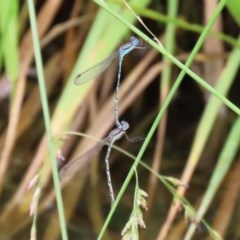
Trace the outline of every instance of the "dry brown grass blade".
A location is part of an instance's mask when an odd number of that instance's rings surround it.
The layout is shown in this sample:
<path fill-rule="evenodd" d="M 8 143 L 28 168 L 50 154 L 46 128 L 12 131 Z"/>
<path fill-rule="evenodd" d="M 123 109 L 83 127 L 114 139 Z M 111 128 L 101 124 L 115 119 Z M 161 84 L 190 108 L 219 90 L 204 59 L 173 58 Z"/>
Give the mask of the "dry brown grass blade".
<path fill-rule="evenodd" d="M 225 236 L 225 235 L 227 228 L 231 222 L 231 218 L 233 215 L 234 210 L 239 201 L 240 183 L 239 179 L 240 165 L 240 158 L 239 156 L 237 160 L 236 158 L 236 164 L 234 165 L 229 173 L 229 175 L 225 182 L 223 187 L 224 189 L 224 197 L 221 202 L 217 211 L 216 210 L 217 213 L 214 219 L 212 226 L 221 236 Z M 235 223 L 236 228 L 238 225 L 238 223 Z"/>
<path fill-rule="evenodd" d="M 204 62 L 203 67 L 203 77 L 210 85 L 214 86 L 224 66 L 225 59 L 221 56 L 223 56 L 225 51 L 223 42 L 219 39 L 212 36 L 208 36 L 205 41 L 203 45 L 203 52 L 207 55 L 218 55 L 219 57 L 214 59 L 213 61 L 208 61 Z M 222 144 L 222 139 L 226 138 L 223 136 L 225 131 L 220 130 L 228 128 L 228 119 L 227 109 L 223 104 L 217 118 L 216 123 L 212 131 L 212 134 L 210 138 L 203 154 L 201 165 L 209 166 L 209 159 L 215 159 L 214 153 L 215 155 Z M 206 25 L 213 14 L 212 13 L 217 6 L 218 1 L 204 1 L 204 21 Z M 212 30 L 222 32 L 223 30 L 223 17 L 221 14 L 212 27 Z M 204 90 L 203 90 L 206 102 L 208 100 L 210 93 Z"/>
<path fill-rule="evenodd" d="M 17 84 L 15 97 L 14 97 L 11 109 L 8 128 L 7 129 L 5 141 L 1 138 L 1 143 L 4 144 L 3 150 L 1 158 L 0 175 L 0 193 L 3 186 L 5 176 L 10 159 L 11 152 L 15 143 L 17 134 L 17 129 L 19 117 L 21 110 L 22 100 L 25 92 L 26 78 L 27 73 L 33 58 L 33 51 L 31 38 L 31 34 L 30 29 L 23 39 L 20 49 L 20 60 L 21 58 L 20 66 L 21 72 Z M 39 36 L 41 37 L 45 33 L 52 21 L 60 6 L 62 2 L 60 1 L 48 1 L 42 8 L 38 16 L 37 20 Z M 7 215 L 12 211 L 15 204 L 19 202 L 23 198 L 14 198 L 14 200 L 10 201 L 8 205 L 5 209 L 0 218 L 0 222 L 4 222 Z"/>
<path fill-rule="evenodd" d="M 167 111 L 163 116 L 159 125 L 159 127 L 157 133 L 157 137 L 153 159 L 151 167 L 155 172 L 159 172 L 160 167 L 163 153 L 164 142 L 166 130 L 167 116 Z M 158 181 L 157 177 L 153 174 L 151 172 L 148 182 L 148 188 L 147 193 L 148 191 L 148 210 L 146 213 L 146 219 L 148 219 L 151 213 L 151 211 L 155 195 L 157 185 Z M 160 92 L 159 93 L 160 97 L 159 102 L 159 106 L 161 107 L 165 100 L 169 91 L 169 89 L 163 84 L 161 84 Z M 163 39 L 161 39 L 160 42 L 163 42 Z M 164 65 L 168 64 L 166 61 Z"/>
<path fill-rule="evenodd" d="M 80 41 L 79 40 L 80 37 L 78 36 L 77 35 L 74 28 L 72 28 L 68 30 L 65 38 L 65 47 L 64 45 L 63 51 L 64 59 L 66 59 L 65 63 L 64 74 L 64 79 L 68 79 L 68 77 L 72 70 L 72 66 L 74 66 L 75 58 L 76 60 L 77 47 Z M 74 20 L 78 15 L 78 13 L 81 9 L 82 5 L 81 1 L 75 1 L 75 2 L 70 15 L 70 20 Z M 80 35 L 82 39 L 86 31 L 81 31 Z"/>
<path fill-rule="evenodd" d="M 165 135 L 166 131 L 167 117 L 167 111 L 162 118 L 157 132 L 157 139 L 152 163 L 151 167 L 155 172 L 159 172 L 160 167 L 161 165 L 163 152 Z M 153 204 L 154 198 L 155 198 L 156 188 L 159 180 L 158 179 L 154 174 L 151 174 L 149 180 L 148 185 L 148 189 L 147 191 L 149 196 L 148 199 L 148 205 L 147 218 L 150 215 Z M 162 106 L 162 105 L 165 100 L 169 90 L 162 87 L 160 91 L 161 91 L 160 96 L 160 106 Z"/>
<path fill-rule="evenodd" d="M 224 65 L 224 62 L 222 58 L 218 58 L 211 62 L 207 62 L 207 63 L 203 65 L 203 71 L 204 79 L 212 85 L 214 85 L 216 80 L 222 69 Z M 203 45 L 203 49 L 206 54 L 221 54 L 225 51 L 224 50 L 223 42 L 219 39 L 212 36 L 208 36 L 205 41 Z M 209 1 L 208 0 L 204 1 L 205 5 L 204 10 L 204 20 L 205 24 L 207 24 L 212 15 L 212 14 L 215 8 L 216 9 L 218 2 L 217 0 L 213 1 Z M 222 32 L 222 27 L 223 29 L 221 17 L 220 15 L 218 19 L 215 23 L 212 28 L 213 32 L 214 31 Z M 206 92 L 205 93 L 207 98 L 208 93 Z"/>
<path fill-rule="evenodd" d="M 21 125 L 19 126 L 17 134 L 16 139 L 20 137 L 20 135 L 34 122 L 36 115 L 40 112 L 41 106 L 39 95 L 39 89 L 35 88 L 31 93 L 27 100 L 23 106 L 20 117 L 21 121 Z M 8 203 L 7 207 L 0 217 L 0 222 L 5 222 L 9 213 L 11 216 L 11 211 L 16 213 L 15 204 L 17 204 L 21 201 L 22 197 L 21 197 L 26 191 L 29 181 L 36 172 L 42 162 L 39 160 L 39 164 L 30 165 L 29 169 L 31 170 L 28 176 L 22 182 L 19 186 L 16 192 L 14 197 Z M 47 84 L 46 84 L 48 92 L 50 92 L 55 82 L 58 78 L 61 73 L 60 71 L 56 71 L 52 72 L 52 69 L 56 69 L 56 65 L 58 67 L 61 59 L 61 53 L 58 53 L 52 58 L 46 66 L 46 79 L 48 79 Z M 26 195 L 27 201 L 23 202 L 23 206 L 31 201 L 32 192 L 30 190 Z M 24 207 L 21 209 L 25 209 L 23 215 L 29 210 Z M 34 102 L 34 108 L 32 103 Z M 22 215 L 20 213 L 20 218 Z M 12 228 L 12 232 L 14 232 L 13 230 Z"/>
<path fill-rule="evenodd" d="M 96 156 L 93 162 L 90 163 L 89 170 L 90 174 L 88 182 L 89 182 L 88 195 L 89 203 L 87 208 L 90 220 L 92 222 L 93 228 L 96 234 L 100 232 L 102 227 L 103 226 L 105 217 L 102 211 L 102 202 L 98 200 L 101 199 L 100 192 L 99 184 L 100 176 L 101 175 L 99 171 L 100 160 L 101 160 L 99 156 Z M 93 88 L 94 92 L 90 98 L 89 106 L 89 110 L 90 120 L 93 124 L 96 119 L 96 115 L 97 117 L 99 107 L 102 105 L 100 101 L 98 101 L 97 89 L 101 88 L 99 84 L 95 84 L 96 87 Z M 108 230 L 107 230 L 105 234 L 105 239 L 111 239 Z M 109 72 L 113 74 L 110 76 L 112 76 L 116 75 L 111 71 Z M 105 99 L 110 95 L 105 95 Z M 114 82 L 113 78 L 108 80 L 110 80 Z M 104 85 L 108 85 L 105 82 Z"/>
<path fill-rule="evenodd" d="M 32 199 L 32 195 L 33 195 L 32 191 L 28 191 L 28 185 L 31 180 L 36 172 L 37 171 L 31 170 L 34 169 L 39 169 L 41 164 L 41 161 L 46 153 L 41 150 L 44 148 L 44 143 L 46 146 L 46 139 L 41 142 L 40 146 L 37 151 L 38 155 L 37 155 L 36 161 L 35 158 L 29 169 L 28 173 L 24 175 L 24 178 L 15 194 L 9 202 L 5 208 L 3 212 L 0 217 L 0 224 L 1 228 L 0 230 L 3 234 L 5 232 L 9 234 L 9 232 L 5 223 L 12 222 L 12 217 L 15 216 L 17 217 L 15 224 L 13 225 L 11 230 L 11 234 L 13 234 L 18 231 L 19 227 L 23 227 L 22 223 L 23 223 L 22 219 L 26 220 L 26 222 L 30 221 L 29 211 L 30 205 Z"/>
<path fill-rule="evenodd" d="M 26 74 L 31 61 L 29 58 L 24 60 L 21 65 L 21 71 L 18 82 L 17 84 L 15 97 L 14 97 L 10 113 L 9 123 L 7 129 L 2 135 L 0 141 L 2 147 L 3 145 L 3 149 L 0 162 L 0 195 L 2 193 L 5 178 L 6 178 L 7 169 L 10 162 L 10 158 L 11 152 L 14 146 L 15 140 L 16 130 L 18 123 L 18 118 L 20 113 L 22 100 L 24 95 L 26 82 Z M 31 51 L 29 54 L 32 55 Z"/>
<path fill-rule="evenodd" d="M 16 137 L 18 122 L 20 114 L 23 97 L 24 97 L 26 81 L 26 75 L 32 61 L 33 56 L 33 52 L 31 40 L 31 35 L 30 30 L 26 35 L 22 42 L 20 52 L 20 68 L 21 70 L 17 84 L 14 98 L 13 99 L 11 107 L 8 127 L 6 133 L 3 134 L 3 136 L 6 136 L 5 140 L 1 139 L 0 142 L 3 143 L 3 149 L 0 162 L 0 194 L 3 187 L 5 177 L 10 160 L 11 152 L 14 146 L 15 140 L 16 142 Z M 49 1 L 45 3 L 45 4 L 40 13 L 38 17 L 38 29 L 40 38 L 44 34 L 51 23 L 55 15 L 61 4 L 61 1 Z"/>
<path fill-rule="evenodd" d="M 23 106 L 22 109 L 20 116 L 21 124 L 19 125 L 17 134 L 16 139 L 32 124 L 35 120 L 41 109 L 40 95 L 38 87 L 35 87 L 31 92 L 31 93 L 26 101 Z M 46 85 L 46 89 L 48 94 L 51 93 L 57 80 L 59 79 L 62 74 L 61 67 L 59 71 L 54 70 L 58 68 L 62 65 L 62 54 L 63 53 L 59 52 L 52 56 L 52 57 L 46 65 L 45 67 Z M 34 108 L 33 105 L 33 101 L 34 103 Z"/>

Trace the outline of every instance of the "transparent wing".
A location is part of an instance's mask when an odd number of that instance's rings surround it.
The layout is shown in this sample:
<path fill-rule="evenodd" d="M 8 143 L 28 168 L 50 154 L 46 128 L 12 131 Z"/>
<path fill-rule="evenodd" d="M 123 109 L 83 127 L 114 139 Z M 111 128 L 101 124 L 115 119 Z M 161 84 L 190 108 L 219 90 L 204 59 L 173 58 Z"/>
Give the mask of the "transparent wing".
<path fill-rule="evenodd" d="M 87 151 L 77 159 L 71 161 L 65 165 L 61 168 L 59 174 L 60 178 L 67 177 L 73 175 L 81 169 L 85 167 L 86 165 L 90 163 L 94 156 L 98 154 L 101 150 L 106 143 L 107 145 L 108 140 L 106 137 L 103 141 L 98 143 L 93 147 Z"/>
<path fill-rule="evenodd" d="M 81 73 L 75 78 L 74 82 L 76 85 L 80 85 L 85 83 L 93 79 L 107 69 L 115 58 L 118 57 L 119 53 L 117 50 L 116 52 L 112 53 L 109 57 L 95 65 Z"/>

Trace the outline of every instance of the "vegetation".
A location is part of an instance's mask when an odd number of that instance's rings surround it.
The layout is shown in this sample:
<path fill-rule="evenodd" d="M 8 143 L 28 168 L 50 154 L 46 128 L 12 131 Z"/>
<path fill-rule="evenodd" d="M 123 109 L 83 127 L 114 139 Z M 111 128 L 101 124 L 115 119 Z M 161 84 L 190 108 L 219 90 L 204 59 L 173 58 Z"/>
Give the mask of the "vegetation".
<path fill-rule="evenodd" d="M 240 43 L 239 34 L 240 14 L 240 2 L 236 0 L 221 0 L 214 5 L 213 1 L 161 1 L 135 0 L 85 1 L 22 1 L 13 0 L 0 3 L 0 65 L 1 69 L 0 88 L 1 133 L 0 138 L 1 153 L 0 166 L 0 239 L 186 239 L 240 239 L 238 224 L 240 220 L 238 203 L 240 186 L 239 176 L 240 168 L 239 153 L 240 133 L 239 85 Z M 143 49 L 135 50 L 125 57 L 123 63 L 119 99 L 119 116 L 131 126 L 126 132 L 130 139 L 139 139 L 133 143 L 124 138 L 115 142 L 110 155 L 111 176 L 116 199 L 112 208 L 109 197 L 104 162 L 106 151 L 105 147 L 97 157 L 75 175 L 68 178 L 59 178 L 59 169 L 68 162 L 80 156 L 116 128 L 114 118 L 114 102 L 118 65 L 115 61 L 95 80 L 76 87 L 74 80 L 78 74 L 106 58 L 123 44 L 129 42 L 130 36 L 137 36 L 147 47 Z"/>

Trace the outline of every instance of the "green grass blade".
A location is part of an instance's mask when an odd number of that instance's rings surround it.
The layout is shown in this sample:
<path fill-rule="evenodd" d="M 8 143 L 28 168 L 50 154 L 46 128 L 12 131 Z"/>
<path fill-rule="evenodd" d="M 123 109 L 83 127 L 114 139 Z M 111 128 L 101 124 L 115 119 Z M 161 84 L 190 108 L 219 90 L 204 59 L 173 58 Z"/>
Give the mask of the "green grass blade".
<path fill-rule="evenodd" d="M 58 173 L 57 164 L 55 153 L 53 140 L 51 128 L 50 117 L 48 105 L 46 89 L 44 75 L 42 60 L 40 48 L 39 39 L 37 31 L 36 17 L 33 0 L 28 0 L 28 4 L 30 20 L 31 27 L 33 40 L 34 49 L 36 65 L 39 83 L 40 93 L 43 110 L 44 119 L 47 138 L 48 142 L 48 146 L 50 157 L 52 169 L 54 186 L 56 197 L 58 211 L 60 224 L 61 227 L 62 239 L 68 240 L 65 220 L 63 204 L 61 194 L 61 190 Z"/>

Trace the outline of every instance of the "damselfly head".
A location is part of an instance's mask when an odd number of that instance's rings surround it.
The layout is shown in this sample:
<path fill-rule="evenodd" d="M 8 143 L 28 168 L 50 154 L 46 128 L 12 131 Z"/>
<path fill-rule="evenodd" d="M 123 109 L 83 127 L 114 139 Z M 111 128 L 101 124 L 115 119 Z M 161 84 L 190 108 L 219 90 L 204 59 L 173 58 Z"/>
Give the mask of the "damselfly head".
<path fill-rule="evenodd" d="M 129 124 L 125 121 L 121 121 L 121 128 L 124 132 L 125 131 L 129 128 Z"/>

